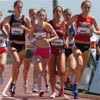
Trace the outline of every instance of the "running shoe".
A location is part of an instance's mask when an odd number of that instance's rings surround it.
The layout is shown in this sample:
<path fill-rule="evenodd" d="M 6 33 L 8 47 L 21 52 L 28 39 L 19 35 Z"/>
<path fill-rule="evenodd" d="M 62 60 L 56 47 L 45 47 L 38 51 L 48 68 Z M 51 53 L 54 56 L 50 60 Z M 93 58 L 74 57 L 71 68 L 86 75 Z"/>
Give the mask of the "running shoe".
<path fill-rule="evenodd" d="M 51 92 L 53 93 L 50 95 L 50 98 L 55 98 L 56 97 L 56 93 L 55 92 Z"/>
<path fill-rule="evenodd" d="M 64 89 L 60 89 L 59 94 L 59 96 L 64 96 Z"/>
<path fill-rule="evenodd" d="M 71 87 L 72 83 L 70 76 L 68 77 L 67 78 L 66 85 L 69 87 Z"/>
<path fill-rule="evenodd" d="M 38 93 L 37 92 L 37 90 L 35 86 L 32 87 L 32 92 Z"/>
<path fill-rule="evenodd" d="M 11 83 L 9 89 L 10 92 L 15 92 L 15 89 L 16 87 L 14 83 Z"/>
<path fill-rule="evenodd" d="M 28 93 L 28 87 L 29 86 L 25 85 L 23 86 L 23 90 L 25 94 Z"/>
<path fill-rule="evenodd" d="M 74 98 L 75 99 L 79 99 L 78 89 L 78 85 L 79 84 L 75 83 L 73 88 Z"/>
<path fill-rule="evenodd" d="M 39 96 L 42 97 L 44 93 L 44 91 L 42 90 L 39 91 Z"/>

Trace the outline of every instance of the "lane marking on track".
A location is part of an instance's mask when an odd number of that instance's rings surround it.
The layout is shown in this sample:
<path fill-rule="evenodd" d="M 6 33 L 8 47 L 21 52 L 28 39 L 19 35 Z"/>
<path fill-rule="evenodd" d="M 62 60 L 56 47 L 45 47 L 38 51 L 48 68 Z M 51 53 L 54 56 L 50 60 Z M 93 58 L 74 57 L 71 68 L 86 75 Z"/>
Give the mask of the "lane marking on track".
<path fill-rule="evenodd" d="M 37 93 L 31 95 L 35 96 L 39 96 L 39 94 Z"/>
<path fill-rule="evenodd" d="M 20 99 L 12 97 L 6 97 L 7 99 L 14 100 L 23 100 L 21 99 Z"/>
<path fill-rule="evenodd" d="M 64 94 L 64 96 L 67 100 L 71 100 L 70 97 Z"/>
<path fill-rule="evenodd" d="M 9 97 L 6 93 L 7 90 L 12 80 L 12 78 L 9 79 L 9 80 L 2 93 L 2 96 L 0 98 L 2 99 L 6 98 L 14 100 L 22 100 L 14 97 Z M 4 97 L 3 98 L 3 96 L 4 96 Z"/>
<path fill-rule="evenodd" d="M 9 80 L 2 93 L 3 96 L 9 96 L 5 94 L 7 93 L 6 92 L 12 80 L 12 78 L 9 79 Z"/>
<path fill-rule="evenodd" d="M 4 99 L 2 100 L 6 99 L 5 100 L 9 99 L 10 100 L 23 100 L 21 99 L 20 99 L 12 97 L 0 97 L 0 100 Z"/>

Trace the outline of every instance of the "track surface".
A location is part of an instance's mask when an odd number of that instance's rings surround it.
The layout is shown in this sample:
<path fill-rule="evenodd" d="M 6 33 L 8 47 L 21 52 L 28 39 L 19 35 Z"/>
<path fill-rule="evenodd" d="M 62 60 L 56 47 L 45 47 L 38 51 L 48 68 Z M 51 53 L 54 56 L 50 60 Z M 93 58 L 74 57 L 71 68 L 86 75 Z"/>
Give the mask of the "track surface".
<path fill-rule="evenodd" d="M 53 99 L 49 97 L 51 93 L 51 91 L 48 93 L 44 92 L 46 93 L 42 96 L 44 97 L 39 97 L 37 93 L 32 93 L 32 79 L 33 81 L 32 76 L 33 67 L 31 65 L 28 75 L 28 88 L 29 86 L 28 91 L 28 93 L 26 94 L 24 94 L 23 89 L 23 76 L 22 78 L 23 72 L 22 74 L 23 70 L 23 65 L 21 65 L 19 74 L 16 86 L 16 92 L 14 97 L 11 97 L 9 92 L 8 89 L 11 81 L 12 65 L 10 64 L 8 64 L 5 68 L 3 75 L 4 81 L 2 85 L 0 85 L 0 100 L 51 100 Z M 58 94 L 59 93 L 58 88 L 56 91 L 57 95 L 55 99 L 56 100 L 69 100 L 66 98 L 70 98 L 70 100 L 74 100 L 73 95 L 72 97 L 72 93 L 69 93 L 66 89 L 65 92 L 65 93 L 64 97 L 59 97 Z M 80 96 L 79 100 L 100 100 L 100 99 L 88 98 L 87 96 L 85 97 Z M 45 92 L 45 85 L 43 80 L 43 88 Z M 66 93 L 68 92 L 68 94 Z"/>

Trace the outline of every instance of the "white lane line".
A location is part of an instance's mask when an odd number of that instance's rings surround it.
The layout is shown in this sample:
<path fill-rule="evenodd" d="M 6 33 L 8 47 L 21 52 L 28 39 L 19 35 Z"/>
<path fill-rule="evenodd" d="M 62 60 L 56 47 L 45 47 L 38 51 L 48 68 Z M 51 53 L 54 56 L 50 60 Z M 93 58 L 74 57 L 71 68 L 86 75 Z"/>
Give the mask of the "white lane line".
<path fill-rule="evenodd" d="M 6 99 L 15 100 L 23 100 L 21 99 L 20 99 L 12 97 L 3 97 L 3 99 L 6 98 Z"/>
<path fill-rule="evenodd" d="M 67 100 L 71 100 L 70 97 L 64 94 L 64 96 Z"/>
<path fill-rule="evenodd" d="M 3 96 L 9 96 L 5 94 L 7 93 L 6 92 L 12 80 L 12 79 L 11 77 L 4 89 L 2 93 Z"/>
<path fill-rule="evenodd" d="M 23 100 L 18 98 L 13 97 L 9 97 L 6 93 L 7 90 L 12 80 L 12 78 L 10 78 L 8 82 L 3 91 L 1 97 L 0 95 L 0 99 L 9 98 L 7 99 L 18 100 Z M 4 96 L 6 97 L 3 97 Z"/>
<path fill-rule="evenodd" d="M 34 96 L 39 96 L 39 94 L 35 93 L 36 94 L 31 94 Z"/>

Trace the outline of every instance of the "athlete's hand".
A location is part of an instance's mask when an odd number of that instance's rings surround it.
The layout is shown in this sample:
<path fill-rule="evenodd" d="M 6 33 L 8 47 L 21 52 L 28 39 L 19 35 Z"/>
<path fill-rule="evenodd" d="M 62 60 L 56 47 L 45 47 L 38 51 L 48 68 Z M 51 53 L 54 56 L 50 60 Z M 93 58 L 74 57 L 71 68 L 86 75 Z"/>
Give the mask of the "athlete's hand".
<path fill-rule="evenodd" d="M 64 48 L 68 48 L 68 41 L 65 41 L 64 44 Z"/>
<path fill-rule="evenodd" d="M 95 31 L 93 27 L 90 28 L 90 33 L 95 33 Z"/>
<path fill-rule="evenodd" d="M 25 30 L 26 26 L 25 28 L 25 25 L 20 25 L 20 29 L 21 28 Z"/>
<path fill-rule="evenodd" d="M 46 38 L 42 39 L 48 43 L 50 42 L 49 39 Z"/>
<path fill-rule="evenodd" d="M 29 40 L 32 40 L 33 34 L 29 34 L 28 37 Z"/>

